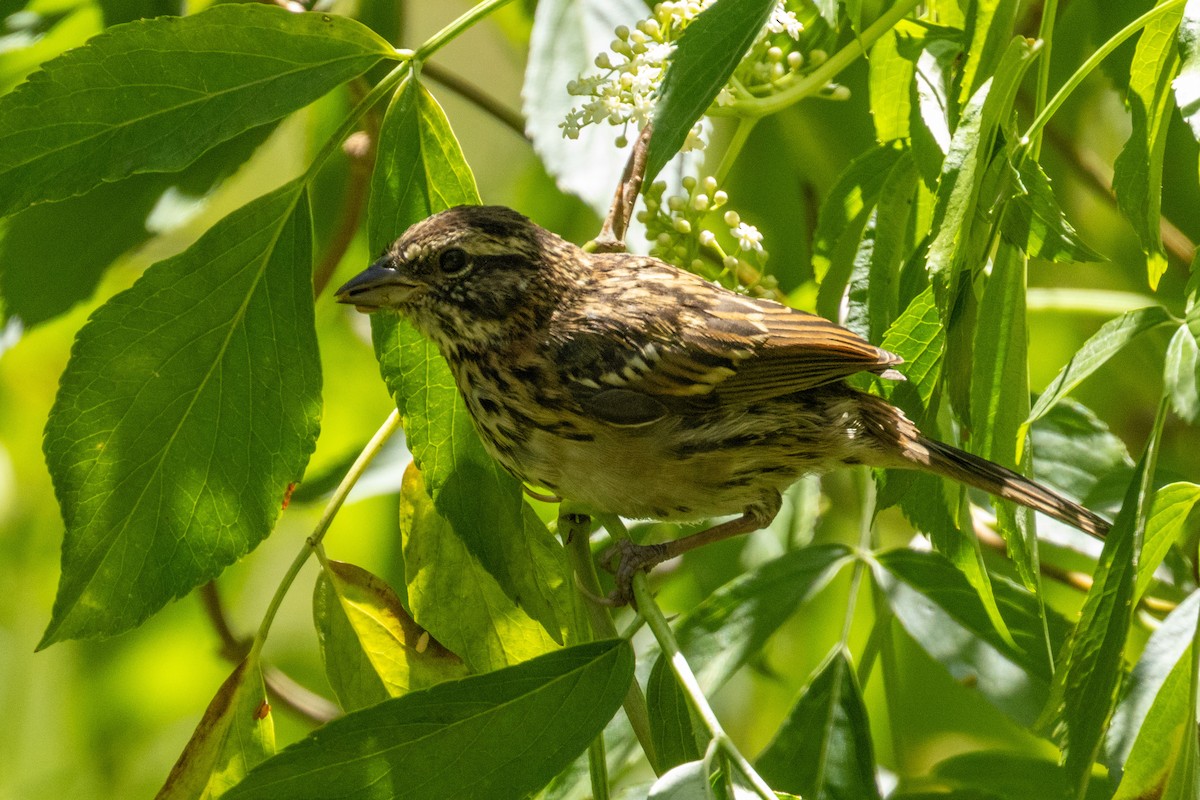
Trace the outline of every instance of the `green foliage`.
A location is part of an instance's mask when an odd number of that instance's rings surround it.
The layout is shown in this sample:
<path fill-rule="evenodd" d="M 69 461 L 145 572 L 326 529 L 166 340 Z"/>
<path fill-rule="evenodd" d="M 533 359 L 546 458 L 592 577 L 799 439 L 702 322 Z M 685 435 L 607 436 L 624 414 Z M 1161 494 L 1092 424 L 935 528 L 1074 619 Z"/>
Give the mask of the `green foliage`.
<path fill-rule="evenodd" d="M 297 266 L 312 263 L 310 217 L 304 186 L 292 182 L 226 217 L 184 253 L 154 266 L 128 290 L 113 297 L 79 333 L 46 430 L 45 454 L 67 528 L 63 545 L 63 573 L 53 615 L 41 646 L 66 638 L 115 634 L 135 626 L 166 603 L 211 578 L 260 542 L 272 527 L 289 484 L 299 480 L 315 443 L 320 413 L 320 385 L 309 276 Z"/>
<path fill-rule="evenodd" d="M 627 690 L 633 674 L 633 653 L 627 642 L 609 640 L 564 649 L 497 672 L 450 682 L 406 694 L 344 716 L 257 766 L 226 798 L 325 797 L 397 798 L 523 796 L 540 787 L 561 771 L 612 718 Z"/>
<path fill-rule="evenodd" d="M 641 2 L 486 1 L 436 32 L 417 10 L 374 1 L 318 13 L 232 2 L 187 15 L 173 2 L 0 3 L 0 334 L 0 574 L 12 607 L 0 606 L 0 694 L 23 748 L 0 784 L 4 796 L 321 797 L 586 797 L 1027 798 L 1194 797 L 1199 789 L 1196 531 L 1200 324 L 1194 209 L 1197 125 L 1197 3 L 1169 0 L 1105 23 L 1102 0 L 1059 4 L 730 0 L 651 13 Z M 1007 506 L 932 477 L 896 471 L 806 480 L 768 531 L 687 554 L 626 612 L 598 606 L 591 562 L 608 542 L 527 491 L 488 456 L 438 351 L 396 315 L 359 317 L 327 296 L 415 222 L 446 207 L 485 200 L 513 206 L 572 239 L 594 235 L 622 168 L 630 119 L 653 120 L 646 178 L 663 177 L 656 250 L 732 284 L 828 316 L 903 358 L 904 382 L 874 377 L 856 384 L 898 404 L 926 433 L 1046 482 L 1116 521 L 1104 544 Z M 614 79 L 645 107 L 618 110 L 565 140 L 568 83 Z M 652 24 L 681 26 L 662 70 L 622 70 L 597 53 L 646 46 Z M 309 615 L 293 609 L 310 555 L 319 561 Z M 675 158 L 701 120 L 708 150 Z M 434 98 L 439 81 L 486 114 Z M 179 599 L 206 583 L 203 619 Z M 508 137 L 521 116 L 537 156 Z M 636 538 L 676 537 L 680 530 L 647 524 Z M 771 243 L 806 241 L 813 263 Z M 471 47 L 442 48 L 475 27 Z M 521 113 L 504 107 L 522 85 Z M 1111 80 L 1128 108 L 1113 109 Z"/>

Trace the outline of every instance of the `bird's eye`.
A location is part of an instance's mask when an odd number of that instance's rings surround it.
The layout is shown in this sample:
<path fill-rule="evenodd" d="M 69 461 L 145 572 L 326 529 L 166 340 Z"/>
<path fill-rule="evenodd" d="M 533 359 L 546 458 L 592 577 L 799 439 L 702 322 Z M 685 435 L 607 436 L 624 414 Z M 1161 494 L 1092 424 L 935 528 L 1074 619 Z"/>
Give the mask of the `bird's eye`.
<path fill-rule="evenodd" d="M 467 254 L 461 248 L 449 248 L 441 253 L 439 257 L 439 266 L 442 272 L 450 275 L 458 273 L 462 271 L 467 267 L 469 262 Z"/>

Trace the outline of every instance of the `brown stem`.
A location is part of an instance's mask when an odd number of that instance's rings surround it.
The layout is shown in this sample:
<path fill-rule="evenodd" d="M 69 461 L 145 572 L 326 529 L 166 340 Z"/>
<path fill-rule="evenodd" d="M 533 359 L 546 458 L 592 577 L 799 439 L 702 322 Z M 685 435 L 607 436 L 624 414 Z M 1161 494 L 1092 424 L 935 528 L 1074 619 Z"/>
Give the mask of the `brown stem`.
<path fill-rule="evenodd" d="M 349 160 L 349 174 L 339 214 L 339 221 L 313 274 L 314 297 L 319 297 L 327 287 L 334 273 L 358 231 L 366 205 L 371 175 L 376 157 L 376 143 L 381 122 L 378 112 L 374 109 L 363 117 L 364 130 L 352 134 L 343 144 L 343 149 Z M 360 77 L 349 84 L 352 100 L 356 102 L 362 99 L 368 87 Z"/>
<path fill-rule="evenodd" d="M 273 703 L 280 705 L 317 724 L 322 724 L 342 715 L 340 709 L 326 698 L 313 692 L 299 684 L 278 668 L 264 665 L 263 670 L 264 681 Z M 199 596 L 203 607 L 221 643 L 219 652 L 222 658 L 235 664 L 239 663 L 249 651 L 252 639 L 238 637 L 230 626 L 215 582 L 211 581 L 199 588 Z"/>
<path fill-rule="evenodd" d="M 1045 562 L 1040 562 L 1040 571 L 1043 575 L 1086 594 L 1091 589 L 1094 581 L 1092 576 L 1086 573 L 1062 568 Z M 974 526 L 975 532 L 981 544 L 1000 553 L 1008 555 L 1007 546 L 1003 538 L 989 526 L 976 518 Z M 1176 604 L 1160 598 L 1144 595 L 1139 604 L 1148 611 L 1163 616 L 1176 608 Z"/>
<path fill-rule="evenodd" d="M 652 134 L 652 124 L 648 123 L 640 133 L 627 163 L 621 180 L 617 187 L 610 209 L 599 236 L 593 241 L 594 249 L 599 252 L 622 252 L 626 250 L 624 239 L 645 174 L 649 141 Z"/>
<path fill-rule="evenodd" d="M 422 73 L 467 100 L 523 138 L 527 138 L 524 129 L 524 119 L 520 114 L 504 105 L 480 88 L 432 62 L 423 62 L 421 69 Z"/>
<path fill-rule="evenodd" d="M 1090 151 L 1079 149 L 1073 140 L 1063 134 L 1052 124 L 1043 128 L 1044 140 L 1059 154 L 1093 192 L 1108 199 L 1115 208 L 1116 198 L 1112 187 L 1113 171 L 1103 160 Z M 1167 252 L 1176 263 L 1186 265 L 1191 264 L 1197 245 L 1165 216 L 1160 215 L 1159 224 L 1160 236 Z"/>

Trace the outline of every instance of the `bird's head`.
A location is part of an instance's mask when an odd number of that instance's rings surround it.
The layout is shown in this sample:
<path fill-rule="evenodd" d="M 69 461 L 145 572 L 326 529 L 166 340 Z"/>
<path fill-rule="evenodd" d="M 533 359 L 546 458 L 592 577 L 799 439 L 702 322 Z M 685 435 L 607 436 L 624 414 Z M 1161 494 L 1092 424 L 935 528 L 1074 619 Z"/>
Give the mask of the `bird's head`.
<path fill-rule="evenodd" d="M 509 208 L 495 206 L 457 206 L 412 225 L 374 264 L 341 287 L 336 293 L 337 301 L 355 305 L 361 312 L 394 309 L 410 319 L 424 333 L 440 343 L 472 341 L 482 345 L 508 338 L 540 322 L 540 315 L 555 308 L 557 291 L 574 285 L 569 266 L 584 256 L 583 252 Z"/>

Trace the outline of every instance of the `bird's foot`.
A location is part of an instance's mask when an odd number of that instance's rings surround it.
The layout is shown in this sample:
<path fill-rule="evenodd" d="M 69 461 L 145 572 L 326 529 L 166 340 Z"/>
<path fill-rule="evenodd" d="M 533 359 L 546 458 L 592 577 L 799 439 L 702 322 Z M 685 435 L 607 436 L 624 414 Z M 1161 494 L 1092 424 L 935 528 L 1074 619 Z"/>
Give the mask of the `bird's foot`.
<path fill-rule="evenodd" d="M 622 539 L 615 542 L 600 558 L 601 565 L 615 576 L 616 589 L 608 596 L 606 605 L 622 606 L 633 602 L 632 580 L 639 571 L 647 571 L 673 556 L 668 544 L 659 544 L 639 545 L 627 539 Z"/>

